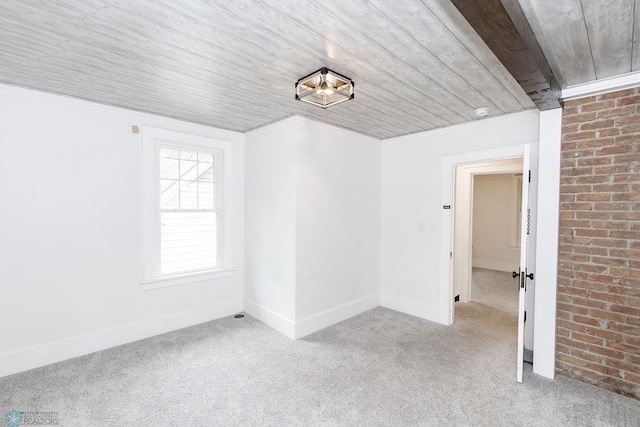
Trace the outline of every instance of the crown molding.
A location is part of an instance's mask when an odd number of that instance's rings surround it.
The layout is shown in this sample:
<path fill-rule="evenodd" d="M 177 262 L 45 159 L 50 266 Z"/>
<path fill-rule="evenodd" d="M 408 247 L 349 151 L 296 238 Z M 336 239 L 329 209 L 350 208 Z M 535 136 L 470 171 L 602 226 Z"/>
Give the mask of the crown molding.
<path fill-rule="evenodd" d="M 561 91 L 561 101 L 568 101 L 611 92 L 630 88 L 640 86 L 640 72 L 634 72 L 616 76 L 610 78 L 602 79 L 582 84 L 570 86 Z"/>

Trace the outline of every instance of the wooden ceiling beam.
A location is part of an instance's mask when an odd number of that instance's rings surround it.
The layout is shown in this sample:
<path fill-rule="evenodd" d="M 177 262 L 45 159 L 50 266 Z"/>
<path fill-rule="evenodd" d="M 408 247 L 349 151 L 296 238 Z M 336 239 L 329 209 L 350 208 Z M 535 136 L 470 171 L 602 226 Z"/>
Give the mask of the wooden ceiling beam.
<path fill-rule="evenodd" d="M 559 97 L 560 88 L 518 1 L 519 0 L 451 0 L 456 7 L 523 89 L 541 111 L 552 109 L 560 107 Z"/>

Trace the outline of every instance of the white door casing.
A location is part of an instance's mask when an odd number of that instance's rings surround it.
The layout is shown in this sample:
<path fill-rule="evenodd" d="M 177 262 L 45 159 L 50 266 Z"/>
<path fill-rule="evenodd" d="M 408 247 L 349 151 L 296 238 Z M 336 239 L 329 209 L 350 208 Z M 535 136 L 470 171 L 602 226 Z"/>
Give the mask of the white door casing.
<path fill-rule="evenodd" d="M 530 215 L 531 215 L 529 198 L 530 168 L 530 148 L 527 144 L 524 148 L 523 159 L 522 202 L 521 231 L 520 265 L 519 284 L 518 323 L 517 356 L 517 381 L 521 383 L 523 378 L 523 371 L 525 340 L 526 291 L 529 279 L 528 262 L 528 242 L 530 231 Z"/>

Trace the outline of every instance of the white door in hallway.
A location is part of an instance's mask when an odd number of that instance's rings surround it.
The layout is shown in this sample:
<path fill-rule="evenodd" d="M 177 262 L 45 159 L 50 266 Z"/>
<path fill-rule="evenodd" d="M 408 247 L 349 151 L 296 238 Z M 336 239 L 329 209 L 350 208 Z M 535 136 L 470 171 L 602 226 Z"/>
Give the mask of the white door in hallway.
<path fill-rule="evenodd" d="M 527 282 L 534 275 L 528 272 L 527 264 L 528 246 L 528 241 L 530 229 L 530 215 L 529 190 L 531 178 L 530 159 L 530 146 L 525 144 L 523 158 L 523 166 L 521 218 L 521 231 L 520 272 L 518 278 L 519 294 L 518 317 L 517 381 L 522 383 L 523 375 L 523 366 L 525 339 L 526 296 Z"/>

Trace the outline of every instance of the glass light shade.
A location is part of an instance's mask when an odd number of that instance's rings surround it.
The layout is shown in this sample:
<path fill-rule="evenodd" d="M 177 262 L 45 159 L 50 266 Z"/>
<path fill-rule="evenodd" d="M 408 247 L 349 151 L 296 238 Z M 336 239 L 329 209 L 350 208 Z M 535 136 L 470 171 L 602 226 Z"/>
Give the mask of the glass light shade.
<path fill-rule="evenodd" d="M 354 84 L 352 80 L 325 67 L 302 78 L 296 82 L 296 92 L 295 99 L 325 108 L 354 98 Z"/>

